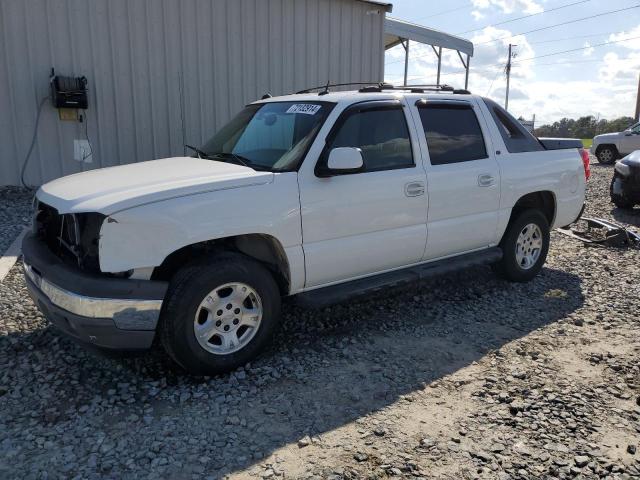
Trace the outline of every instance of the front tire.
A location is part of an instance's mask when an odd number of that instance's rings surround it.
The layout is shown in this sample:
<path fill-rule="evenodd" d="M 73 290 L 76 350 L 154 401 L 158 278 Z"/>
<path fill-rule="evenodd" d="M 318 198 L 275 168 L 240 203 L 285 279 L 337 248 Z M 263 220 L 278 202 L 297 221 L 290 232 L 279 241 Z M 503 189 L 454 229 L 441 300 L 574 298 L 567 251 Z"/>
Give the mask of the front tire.
<path fill-rule="evenodd" d="M 534 278 L 541 270 L 545 262 L 549 248 L 550 238 L 549 225 L 547 219 L 540 211 L 531 209 L 519 213 L 509 224 L 500 244 L 503 254 L 503 259 L 494 266 L 494 270 L 502 277 L 513 282 L 527 282 Z"/>
<path fill-rule="evenodd" d="M 223 253 L 216 256 L 205 258 L 178 271 L 170 283 L 160 317 L 160 339 L 166 351 L 172 359 L 190 373 L 202 375 L 211 375 L 227 372 L 246 364 L 257 356 L 270 341 L 279 321 L 281 301 L 279 289 L 270 272 L 259 263 L 243 255 L 232 253 Z"/>
<path fill-rule="evenodd" d="M 618 153 L 615 147 L 607 145 L 608 146 L 599 147 L 596 153 L 596 157 L 601 164 L 609 165 L 614 163 L 618 156 Z"/>

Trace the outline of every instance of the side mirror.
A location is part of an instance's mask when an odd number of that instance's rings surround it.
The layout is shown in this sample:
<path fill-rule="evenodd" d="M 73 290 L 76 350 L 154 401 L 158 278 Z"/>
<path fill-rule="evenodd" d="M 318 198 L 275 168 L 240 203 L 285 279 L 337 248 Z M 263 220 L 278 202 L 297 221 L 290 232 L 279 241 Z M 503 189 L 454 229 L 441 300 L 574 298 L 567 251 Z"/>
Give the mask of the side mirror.
<path fill-rule="evenodd" d="M 327 163 L 328 170 L 337 173 L 352 173 L 362 168 L 364 164 L 361 151 L 359 148 L 347 147 L 338 147 L 340 148 L 335 148 L 330 151 Z"/>
<path fill-rule="evenodd" d="M 634 133 L 630 131 L 626 131 L 628 132 L 625 132 L 625 136 L 632 136 Z"/>

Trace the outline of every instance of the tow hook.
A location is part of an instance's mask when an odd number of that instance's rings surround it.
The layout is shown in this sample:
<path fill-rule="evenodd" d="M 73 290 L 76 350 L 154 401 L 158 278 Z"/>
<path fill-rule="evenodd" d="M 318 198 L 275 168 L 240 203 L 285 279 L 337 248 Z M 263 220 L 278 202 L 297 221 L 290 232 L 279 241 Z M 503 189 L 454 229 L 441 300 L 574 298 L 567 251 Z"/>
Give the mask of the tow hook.
<path fill-rule="evenodd" d="M 557 231 L 572 238 L 578 239 L 588 245 L 595 246 L 602 246 L 618 248 L 636 248 L 640 249 L 640 235 L 622 226 L 603 219 L 587 217 L 583 217 L 579 220 L 586 223 L 586 230 L 580 230 L 576 228 L 559 228 Z"/>

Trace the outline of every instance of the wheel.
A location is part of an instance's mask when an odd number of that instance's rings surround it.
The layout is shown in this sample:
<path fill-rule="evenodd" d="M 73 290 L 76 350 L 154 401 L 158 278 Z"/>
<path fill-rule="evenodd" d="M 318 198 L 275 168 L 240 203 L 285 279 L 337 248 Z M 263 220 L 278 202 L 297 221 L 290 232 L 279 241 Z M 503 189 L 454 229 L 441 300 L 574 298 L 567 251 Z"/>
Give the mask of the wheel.
<path fill-rule="evenodd" d="M 271 273 L 259 263 L 243 255 L 232 253 L 223 253 L 213 257 L 207 257 L 178 271 L 170 283 L 160 317 L 160 337 L 165 350 L 178 364 L 191 373 L 205 375 L 227 372 L 245 364 L 257 356 L 270 340 L 279 321 L 281 299 L 278 287 Z"/>
<path fill-rule="evenodd" d="M 617 151 L 616 151 L 615 147 L 609 146 L 605 146 L 598 148 L 596 155 L 597 158 L 600 164 L 610 164 L 614 163 L 618 155 Z"/>
<path fill-rule="evenodd" d="M 610 196 L 612 201 L 618 208 L 625 209 L 632 209 L 634 204 L 625 198 L 623 194 L 622 181 L 617 173 L 613 176 L 610 188 Z"/>
<path fill-rule="evenodd" d="M 549 226 L 547 219 L 540 211 L 531 209 L 519 213 L 509 224 L 500 244 L 503 254 L 503 259 L 494 266 L 494 270 L 506 279 L 515 282 L 525 282 L 531 280 L 538 274 L 545 262 L 548 251 L 550 239 Z"/>

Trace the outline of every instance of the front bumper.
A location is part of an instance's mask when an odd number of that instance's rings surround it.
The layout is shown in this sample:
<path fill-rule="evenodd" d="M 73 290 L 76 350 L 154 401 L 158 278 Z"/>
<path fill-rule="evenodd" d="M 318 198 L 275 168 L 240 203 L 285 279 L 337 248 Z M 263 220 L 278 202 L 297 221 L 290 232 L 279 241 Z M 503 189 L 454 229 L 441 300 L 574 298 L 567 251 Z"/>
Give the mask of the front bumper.
<path fill-rule="evenodd" d="M 123 350 L 145 349 L 151 346 L 167 286 L 166 282 L 119 279 L 85 273 L 64 263 L 49 251 L 45 244 L 33 235 L 27 235 L 23 241 L 23 251 L 25 278 L 30 294 L 46 318 L 68 335 L 84 343 L 103 348 Z"/>

